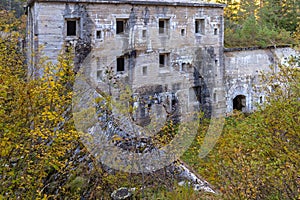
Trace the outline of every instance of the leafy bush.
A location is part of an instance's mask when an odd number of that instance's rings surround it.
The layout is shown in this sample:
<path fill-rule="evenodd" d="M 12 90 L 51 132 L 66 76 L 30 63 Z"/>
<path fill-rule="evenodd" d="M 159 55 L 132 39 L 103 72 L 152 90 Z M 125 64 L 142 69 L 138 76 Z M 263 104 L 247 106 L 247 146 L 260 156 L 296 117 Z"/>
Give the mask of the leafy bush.
<path fill-rule="evenodd" d="M 236 111 L 232 116 L 227 118 L 222 137 L 220 138 L 216 147 L 210 155 L 201 160 L 197 156 L 197 148 L 202 142 L 200 133 L 198 140 L 190 150 L 184 157 L 199 173 L 222 192 L 223 198 L 228 199 L 299 199 L 300 195 L 299 187 L 300 155 L 299 149 L 300 143 L 300 120 L 299 116 L 300 106 L 299 98 L 300 94 L 300 58 L 291 58 L 287 65 L 279 65 L 279 72 L 270 74 L 263 76 L 263 80 L 265 85 L 264 91 L 268 94 L 266 103 L 257 111 L 248 116 Z"/>

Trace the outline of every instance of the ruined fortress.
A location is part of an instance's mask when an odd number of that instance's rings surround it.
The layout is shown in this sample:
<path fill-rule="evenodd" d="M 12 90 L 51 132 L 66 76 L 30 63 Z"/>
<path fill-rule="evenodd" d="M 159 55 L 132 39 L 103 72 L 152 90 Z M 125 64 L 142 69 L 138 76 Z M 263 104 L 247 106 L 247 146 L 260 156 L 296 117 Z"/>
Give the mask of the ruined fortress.
<path fill-rule="evenodd" d="M 225 5 L 186 0 L 77 0 L 29 0 L 26 9 L 28 17 L 27 26 L 27 48 L 29 68 L 29 73 L 40 76 L 42 69 L 35 68 L 40 51 L 54 61 L 63 48 L 70 46 L 74 47 L 76 69 L 83 66 L 89 67 L 90 76 L 96 82 L 102 83 L 105 78 L 105 71 L 109 68 L 122 80 L 129 84 L 138 100 L 139 113 L 137 117 L 145 118 L 148 114 L 146 109 L 153 105 L 167 102 L 170 110 L 183 99 L 188 102 L 187 106 L 179 108 L 188 111 L 198 109 L 203 110 L 207 113 L 215 115 L 223 115 L 231 112 L 235 109 L 247 112 L 254 110 L 256 103 L 264 103 L 264 94 L 256 93 L 252 86 L 259 85 L 259 71 L 264 70 L 269 70 L 269 66 L 277 63 L 288 56 L 296 53 L 291 48 L 241 49 L 224 49 L 224 18 L 223 13 Z"/>

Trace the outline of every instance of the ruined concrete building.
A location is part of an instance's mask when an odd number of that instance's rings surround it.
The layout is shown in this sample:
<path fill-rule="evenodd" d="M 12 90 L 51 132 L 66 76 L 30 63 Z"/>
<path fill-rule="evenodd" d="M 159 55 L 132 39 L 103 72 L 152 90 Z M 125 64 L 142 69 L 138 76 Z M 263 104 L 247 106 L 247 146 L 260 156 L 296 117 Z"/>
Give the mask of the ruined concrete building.
<path fill-rule="evenodd" d="M 262 103 L 264 99 L 263 94 L 255 94 L 252 85 L 258 83 L 258 71 L 267 68 L 270 64 L 274 64 L 277 56 L 281 54 L 285 56 L 293 53 L 290 48 L 258 50 L 242 50 L 228 49 L 224 51 L 224 25 L 223 10 L 226 5 L 185 0 L 111 0 L 29 0 L 27 5 L 28 25 L 27 45 L 28 50 L 29 72 L 37 75 L 42 72 L 34 66 L 38 59 L 37 52 L 41 51 L 51 60 L 55 60 L 60 52 L 68 46 L 74 47 L 76 69 L 83 66 L 90 67 L 89 72 L 94 81 L 99 83 L 105 80 L 107 69 L 111 69 L 122 80 L 129 84 L 138 100 L 139 112 L 137 116 L 147 119 L 147 108 L 166 101 L 170 112 L 176 104 L 184 99 L 188 104 L 184 107 L 179 108 L 186 111 L 200 109 L 209 114 L 222 115 L 236 109 L 244 111 L 254 110 L 256 102 Z"/>

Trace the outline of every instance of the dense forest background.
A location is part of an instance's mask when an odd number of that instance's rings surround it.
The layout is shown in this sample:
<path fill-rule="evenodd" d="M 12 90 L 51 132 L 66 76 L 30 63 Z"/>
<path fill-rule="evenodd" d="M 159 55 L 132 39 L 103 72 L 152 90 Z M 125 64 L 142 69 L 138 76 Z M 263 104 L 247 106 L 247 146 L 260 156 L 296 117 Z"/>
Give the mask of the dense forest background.
<path fill-rule="evenodd" d="M 0 8 L 1 10 L 14 11 L 17 18 L 18 17 L 19 17 L 24 14 L 24 7 L 26 4 L 27 0 L 1 0 L 0 4 Z"/>
<path fill-rule="evenodd" d="M 294 0 L 217 0 L 218 3 L 223 3 L 227 4 L 225 11 L 225 46 L 230 47 L 260 46 L 274 46 L 291 44 L 295 45 L 299 43 L 300 22 L 300 1 Z"/>
<path fill-rule="evenodd" d="M 227 117 L 223 132 L 214 149 L 208 156 L 202 159 L 197 156 L 209 123 L 208 119 L 203 119 L 196 138 L 192 146 L 181 158 L 213 185 L 219 194 L 214 195 L 195 191 L 187 185 L 183 187 L 178 186 L 175 179 L 167 178 L 164 173 L 144 174 L 131 174 L 110 170 L 98 164 L 80 142 L 78 133 L 75 128 L 70 110 L 74 77 L 72 55 L 65 54 L 60 56 L 56 65 L 43 58 L 38 66 L 46 69 L 43 78 L 27 79 L 25 59 L 19 39 L 24 37 L 25 29 L 22 7 L 23 1 L 5 0 L 0 3 L 0 150 L 0 199 L 109 199 L 112 192 L 119 187 L 135 188 L 133 199 L 176 199 L 180 200 L 213 199 L 300 199 L 300 118 L 299 114 L 300 110 L 300 57 L 291 57 L 287 63 L 279 66 L 279 73 L 262 74 L 262 80 L 265 86 L 262 90 L 267 94 L 267 100 L 255 113 L 245 114 L 236 111 Z M 282 45 L 287 44 L 297 47 L 299 43 L 299 1 L 269 0 L 258 2 L 243 0 L 239 3 L 230 1 L 222 2 L 228 4 L 225 13 L 225 42 L 227 47 Z M 166 129 L 174 136 L 173 129 Z"/>

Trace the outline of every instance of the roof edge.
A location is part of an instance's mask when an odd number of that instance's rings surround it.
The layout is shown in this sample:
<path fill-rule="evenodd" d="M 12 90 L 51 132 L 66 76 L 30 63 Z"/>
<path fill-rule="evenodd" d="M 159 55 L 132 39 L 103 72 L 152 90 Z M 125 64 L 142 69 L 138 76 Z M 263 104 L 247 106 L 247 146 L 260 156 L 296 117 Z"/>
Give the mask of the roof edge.
<path fill-rule="evenodd" d="M 227 52 L 233 52 L 246 51 L 263 50 L 271 49 L 282 48 L 292 48 L 292 45 L 290 44 L 283 44 L 281 45 L 274 45 L 263 47 L 259 46 L 245 47 L 236 47 L 228 48 L 224 48 L 224 52 L 226 53 Z"/>
<path fill-rule="evenodd" d="M 180 2 L 180 0 L 176 1 L 165 1 L 155 0 L 147 1 L 137 0 L 133 1 L 127 0 L 27 0 L 27 5 L 29 6 L 36 2 L 53 2 L 72 3 L 94 3 L 113 4 L 122 4 L 141 5 L 159 5 L 176 6 L 180 6 L 199 7 L 205 7 L 222 8 L 226 7 L 226 4 L 222 4 L 205 2 L 197 2 L 193 1 L 189 2 Z"/>

